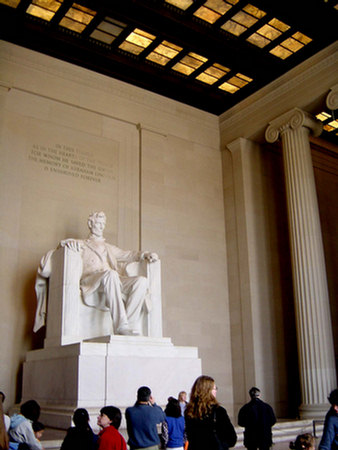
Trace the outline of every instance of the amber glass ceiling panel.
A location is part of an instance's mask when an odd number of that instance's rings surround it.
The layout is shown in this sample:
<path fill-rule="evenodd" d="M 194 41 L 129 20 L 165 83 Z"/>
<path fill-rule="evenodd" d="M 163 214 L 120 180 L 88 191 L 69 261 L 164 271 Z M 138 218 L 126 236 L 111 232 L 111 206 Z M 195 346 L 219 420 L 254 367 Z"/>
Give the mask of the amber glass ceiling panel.
<path fill-rule="evenodd" d="M 326 120 L 331 118 L 331 115 L 325 112 L 322 112 L 316 115 L 317 120 L 318 119 L 322 121 L 322 122 L 326 121 Z"/>
<path fill-rule="evenodd" d="M 338 121 L 336 120 L 335 120 L 328 123 L 323 126 L 324 130 L 330 132 L 337 131 L 338 127 Z"/>
<path fill-rule="evenodd" d="M 152 61 L 160 65 L 164 66 L 171 60 L 179 54 L 179 52 L 183 50 L 183 48 L 171 43 L 167 41 L 162 41 L 162 43 L 151 52 L 146 58 L 147 59 Z"/>
<path fill-rule="evenodd" d="M 156 36 L 148 33 L 140 29 L 135 29 L 132 33 L 131 32 L 125 40 L 119 47 L 123 50 L 133 54 L 138 55 L 153 42 Z"/>
<path fill-rule="evenodd" d="M 126 24 L 115 20 L 109 17 L 105 17 L 105 18 L 91 34 L 91 37 L 107 44 L 111 44 L 115 39 L 123 30 L 126 26 Z"/>
<path fill-rule="evenodd" d="M 11 7 L 16 8 L 20 2 L 20 0 L 0 0 L 0 4 L 3 4 Z"/>
<path fill-rule="evenodd" d="M 212 24 L 214 23 L 222 16 L 231 9 L 234 4 L 238 3 L 239 0 L 225 0 L 227 1 L 219 0 L 207 0 L 200 8 L 195 11 L 194 15 L 199 18 Z"/>
<path fill-rule="evenodd" d="M 219 89 L 223 90 L 232 94 L 236 92 L 240 89 L 242 88 L 252 81 L 252 79 L 240 73 L 238 73 L 233 77 L 228 80 L 224 83 L 219 86 Z"/>
<path fill-rule="evenodd" d="M 222 25 L 221 28 L 237 36 L 241 35 L 244 32 L 255 24 L 259 20 L 267 14 L 265 12 L 250 4 L 248 4 L 240 11 L 236 14 L 229 20 Z"/>
<path fill-rule="evenodd" d="M 337 134 L 338 128 L 338 120 L 334 119 L 332 115 L 324 111 L 316 115 L 316 118 L 323 122 L 323 129 L 328 132 Z"/>
<path fill-rule="evenodd" d="M 230 72 L 230 69 L 221 65 L 217 63 L 216 63 L 211 66 L 207 68 L 204 72 L 201 73 L 195 78 L 207 84 L 211 85 L 218 81 L 219 80 L 229 72 Z"/>
<path fill-rule="evenodd" d="M 207 62 L 207 58 L 204 57 L 193 52 L 190 52 L 185 56 L 177 63 L 172 67 L 172 69 L 181 73 L 185 75 L 189 75 L 195 71 L 197 69 L 203 64 Z"/>
<path fill-rule="evenodd" d="M 282 22 L 275 18 L 274 18 L 247 38 L 247 41 L 261 48 L 265 47 L 268 44 L 280 36 L 286 31 L 291 28 L 290 26 Z"/>
<path fill-rule="evenodd" d="M 40 18 L 44 20 L 49 21 L 53 18 L 56 12 L 57 12 L 63 1 L 64 0 L 33 0 L 26 10 L 27 13 Z"/>
<path fill-rule="evenodd" d="M 72 7 L 68 11 L 60 22 L 60 25 L 71 30 L 76 32 L 81 33 L 92 20 L 96 14 L 96 12 L 79 4 L 73 3 Z"/>
<path fill-rule="evenodd" d="M 305 35 L 299 32 L 296 32 L 289 38 L 284 41 L 279 45 L 270 50 L 270 53 L 282 59 L 286 59 L 286 58 L 300 50 L 306 45 L 310 43 L 312 39 Z"/>
<path fill-rule="evenodd" d="M 190 6 L 193 4 L 193 0 L 165 0 L 166 3 L 173 5 L 183 10 L 185 10 Z"/>

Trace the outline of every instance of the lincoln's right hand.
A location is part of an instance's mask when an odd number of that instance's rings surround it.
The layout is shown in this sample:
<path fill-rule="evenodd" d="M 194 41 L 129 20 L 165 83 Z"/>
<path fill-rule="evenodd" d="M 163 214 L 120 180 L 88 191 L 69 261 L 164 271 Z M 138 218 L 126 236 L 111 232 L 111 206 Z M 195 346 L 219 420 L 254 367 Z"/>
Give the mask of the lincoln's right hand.
<path fill-rule="evenodd" d="M 83 244 L 81 240 L 78 240 L 70 238 L 71 239 L 67 239 L 60 241 L 59 247 L 66 247 L 76 252 L 80 252 L 83 248 Z"/>

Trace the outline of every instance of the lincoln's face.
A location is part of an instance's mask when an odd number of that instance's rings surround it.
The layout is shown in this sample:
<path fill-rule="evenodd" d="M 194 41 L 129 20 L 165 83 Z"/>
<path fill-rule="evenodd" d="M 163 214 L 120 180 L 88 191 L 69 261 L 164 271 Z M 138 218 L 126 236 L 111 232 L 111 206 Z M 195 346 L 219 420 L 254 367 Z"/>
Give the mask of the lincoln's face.
<path fill-rule="evenodd" d="M 97 217 L 99 218 L 96 218 L 90 222 L 90 228 L 91 234 L 97 237 L 102 237 L 105 226 L 105 219 L 101 217 Z"/>

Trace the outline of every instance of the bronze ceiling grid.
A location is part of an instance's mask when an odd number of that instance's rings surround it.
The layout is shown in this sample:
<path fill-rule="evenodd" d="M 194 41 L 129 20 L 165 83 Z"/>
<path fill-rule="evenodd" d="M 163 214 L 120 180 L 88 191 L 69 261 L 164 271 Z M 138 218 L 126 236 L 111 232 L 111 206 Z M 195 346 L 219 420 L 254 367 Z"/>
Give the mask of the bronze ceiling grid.
<path fill-rule="evenodd" d="M 26 11 L 32 0 L 21 0 L 16 9 L 0 3 L 1 38 L 125 81 L 215 114 L 221 113 L 336 40 L 336 28 L 337 11 L 334 7 L 338 2 L 331 0 L 300 0 L 296 2 L 289 0 L 240 0 L 213 24 L 193 15 L 207 0 L 197 0 L 184 11 L 162 0 L 92 0 L 64 1 L 50 22 L 30 15 Z M 237 37 L 222 29 L 222 25 L 243 9 L 249 3 L 267 14 Z M 96 12 L 94 17 L 80 34 L 58 25 L 74 2 Z M 291 27 L 262 48 L 250 43 L 246 39 L 274 18 Z M 299 31 L 313 40 L 297 52 L 283 60 L 268 52 L 292 36 Z M 109 45 L 90 36 L 107 17 L 126 24 L 125 28 Z M 153 35 L 155 39 L 137 55 L 118 48 L 136 28 Z M 164 65 L 146 59 L 165 40 L 184 49 Z M 189 75 L 182 74 L 172 68 L 191 52 L 208 59 Z M 231 69 L 211 85 L 195 78 L 215 63 Z M 220 89 L 224 82 L 233 78 L 237 73 L 253 79 L 235 93 L 229 93 Z"/>

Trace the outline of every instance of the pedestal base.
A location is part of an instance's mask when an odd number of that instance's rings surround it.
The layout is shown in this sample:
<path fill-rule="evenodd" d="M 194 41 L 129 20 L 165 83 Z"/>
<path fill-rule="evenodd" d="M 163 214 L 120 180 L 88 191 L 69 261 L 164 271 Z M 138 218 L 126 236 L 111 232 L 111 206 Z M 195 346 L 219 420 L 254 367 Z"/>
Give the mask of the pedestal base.
<path fill-rule="evenodd" d="M 201 361 L 198 357 L 197 347 L 175 347 L 169 338 L 159 338 L 120 336 L 107 336 L 105 337 L 70 345 L 54 347 L 28 352 L 24 365 L 23 380 L 23 401 L 34 399 L 41 405 L 41 421 L 48 426 L 67 429 L 71 424 L 71 418 L 75 409 L 80 407 L 87 408 L 93 418 L 92 425 L 96 425 L 96 416 L 103 405 L 114 405 L 122 409 L 135 403 L 137 389 L 143 385 L 149 386 L 158 404 L 165 405 L 169 396 L 177 397 L 179 391 L 184 390 L 189 392 L 194 381 L 201 373 Z"/>
<path fill-rule="evenodd" d="M 326 414 L 330 407 L 330 403 L 323 403 L 321 404 L 316 404 L 310 405 L 302 404 L 299 409 L 299 414 L 301 419 L 324 419 Z"/>

